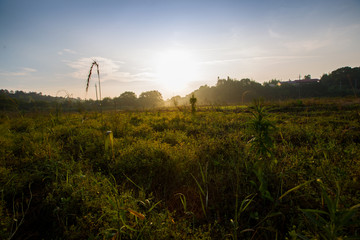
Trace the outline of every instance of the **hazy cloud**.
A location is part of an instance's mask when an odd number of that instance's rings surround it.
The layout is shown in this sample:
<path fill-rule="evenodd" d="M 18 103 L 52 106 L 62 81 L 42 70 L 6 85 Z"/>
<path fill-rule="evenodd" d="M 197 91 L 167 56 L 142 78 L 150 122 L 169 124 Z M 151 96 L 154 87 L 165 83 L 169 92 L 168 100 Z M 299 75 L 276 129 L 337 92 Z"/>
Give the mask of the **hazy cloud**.
<path fill-rule="evenodd" d="M 251 61 L 262 61 L 271 60 L 284 61 L 300 59 L 314 58 L 318 56 L 312 55 L 275 55 L 269 56 L 271 55 L 267 56 L 258 56 L 244 57 L 228 59 L 217 60 L 213 60 L 201 62 L 201 64 L 207 65 L 218 64 L 223 64 L 235 62 L 242 62 L 246 61 L 248 64 L 250 60 Z"/>
<path fill-rule="evenodd" d="M 60 55 L 63 55 L 65 53 L 73 54 L 77 54 L 77 52 L 73 50 L 66 48 L 65 48 L 62 50 L 57 52 L 59 56 Z"/>
<path fill-rule="evenodd" d="M 232 62 L 237 62 L 245 60 L 245 58 L 235 58 L 233 59 L 218 59 L 206 61 L 205 61 L 199 63 L 205 65 L 222 64 Z"/>
<path fill-rule="evenodd" d="M 337 27 L 335 26 L 325 28 L 314 34 L 310 34 L 302 36 L 295 38 L 294 36 L 285 41 L 286 40 L 282 41 L 282 45 L 288 50 L 294 53 L 297 52 L 301 53 L 306 52 L 311 52 L 320 50 L 324 50 L 325 53 L 331 50 L 336 49 L 340 49 L 344 46 L 348 45 L 352 45 L 359 40 L 360 24 L 351 24 L 353 25 Z"/>
<path fill-rule="evenodd" d="M 152 74 L 149 72 L 140 72 L 135 74 L 131 74 L 130 72 L 120 70 L 125 63 L 121 61 L 116 61 L 108 58 L 100 57 L 92 57 L 90 58 L 81 58 L 75 61 L 65 61 L 67 65 L 75 70 L 75 71 L 70 74 L 73 78 L 80 79 L 87 79 L 88 74 L 93 61 L 96 61 L 99 65 L 99 69 L 101 81 L 105 82 L 109 81 L 128 82 L 139 81 L 151 78 Z M 96 70 L 92 73 L 96 74 Z M 96 75 L 92 76 L 96 78 Z"/>
<path fill-rule="evenodd" d="M 137 80 L 135 81 L 151 81 L 155 79 L 156 78 L 156 74 L 150 71 L 146 71 L 144 72 L 140 72 L 138 73 L 133 75 L 133 78 Z"/>
<path fill-rule="evenodd" d="M 311 51 L 318 50 L 318 49 L 326 47 L 331 44 L 329 41 L 320 39 L 304 39 L 306 40 L 294 41 L 290 41 L 284 44 L 286 48 L 292 51 L 296 51 L 300 52 L 305 51 Z"/>
<path fill-rule="evenodd" d="M 63 51 L 71 54 L 76 54 L 77 52 L 73 50 L 65 48 L 64 50 L 63 48 Z"/>
<path fill-rule="evenodd" d="M 271 38 L 279 39 L 283 37 L 282 35 L 277 32 L 276 32 L 272 29 L 268 29 L 268 33 Z"/>
<path fill-rule="evenodd" d="M 37 70 L 33 68 L 24 68 L 22 69 L 26 72 L 37 72 Z"/>
<path fill-rule="evenodd" d="M 18 71 L 14 72 L 4 71 L 0 71 L 0 75 L 3 76 L 26 76 L 34 72 L 37 72 L 37 70 L 33 68 L 27 68 L 25 67 Z"/>

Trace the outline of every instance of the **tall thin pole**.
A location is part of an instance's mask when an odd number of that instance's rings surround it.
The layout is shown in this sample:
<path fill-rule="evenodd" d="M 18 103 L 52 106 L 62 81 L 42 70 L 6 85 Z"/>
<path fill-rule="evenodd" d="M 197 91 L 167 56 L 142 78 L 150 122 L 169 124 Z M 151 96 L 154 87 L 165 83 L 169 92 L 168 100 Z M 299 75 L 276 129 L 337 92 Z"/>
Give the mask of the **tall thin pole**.
<path fill-rule="evenodd" d="M 98 101 L 98 97 L 97 86 L 95 82 L 95 87 L 96 97 L 96 101 Z"/>
<path fill-rule="evenodd" d="M 95 62 L 97 67 L 97 71 L 99 86 L 99 100 L 101 101 L 102 100 L 101 95 L 101 89 L 100 78 L 99 67 L 98 63 Z"/>
<path fill-rule="evenodd" d="M 97 68 L 98 81 L 99 87 L 99 100 L 100 110 L 102 113 L 101 104 L 101 86 L 100 79 L 99 64 L 94 60 L 90 68 L 87 80 L 86 92 L 88 92 L 88 89 L 90 80 L 92 73 L 92 71 L 95 64 Z M 95 84 L 96 95 L 97 101 L 98 99 L 98 92 Z"/>

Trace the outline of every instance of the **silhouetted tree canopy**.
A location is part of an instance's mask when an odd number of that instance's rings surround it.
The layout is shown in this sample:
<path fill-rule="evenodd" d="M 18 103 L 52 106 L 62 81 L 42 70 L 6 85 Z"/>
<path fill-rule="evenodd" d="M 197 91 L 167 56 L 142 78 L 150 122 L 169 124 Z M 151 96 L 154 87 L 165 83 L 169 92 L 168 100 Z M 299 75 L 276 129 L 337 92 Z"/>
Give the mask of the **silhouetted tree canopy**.
<path fill-rule="evenodd" d="M 152 90 L 154 91 L 149 91 L 141 93 L 139 97 L 139 101 L 140 105 L 144 108 L 150 108 L 161 107 L 163 104 L 163 100 L 162 96 L 160 92 L 156 90 Z"/>
<path fill-rule="evenodd" d="M 228 77 L 224 79 L 219 78 L 215 86 L 202 85 L 196 90 L 184 97 L 176 96 L 168 100 L 168 106 L 177 106 L 189 105 L 190 98 L 194 94 L 196 97 L 198 105 L 216 105 L 241 104 L 250 102 L 254 99 L 262 97 L 266 100 L 278 100 L 314 97 L 358 96 L 360 92 L 360 68 L 343 67 L 326 74 L 324 74 L 319 81 L 310 81 L 304 82 L 294 81 L 282 82 L 276 79 L 271 80 L 262 84 L 248 78 L 239 80 Z M 80 109 L 95 110 L 98 108 L 100 102 L 92 100 L 85 100 L 71 98 L 69 94 L 65 97 L 55 97 L 43 95 L 42 93 L 17 91 L 11 91 L 0 89 L 0 110 L 7 111 L 79 111 Z M 140 108 L 152 108 L 164 106 L 164 101 L 160 92 L 157 90 L 142 92 L 138 98 L 134 92 L 127 91 L 114 98 L 105 97 L 101 102 L 103 110 L 126 110 Z M 311 75 L 306 75 L 304 79 L 307 80 L 311 79 Z"/>
<path fill-rule="evenodd" d="M 116 103 L 117 108 L 122 109 L 128 109 L 137 108 L 138 106 L 138 100 L 136 94 L 133 92 L 127 91 L 123 93 L 119 96 L 120 97 L 114 98 L 115 105 Z"/>

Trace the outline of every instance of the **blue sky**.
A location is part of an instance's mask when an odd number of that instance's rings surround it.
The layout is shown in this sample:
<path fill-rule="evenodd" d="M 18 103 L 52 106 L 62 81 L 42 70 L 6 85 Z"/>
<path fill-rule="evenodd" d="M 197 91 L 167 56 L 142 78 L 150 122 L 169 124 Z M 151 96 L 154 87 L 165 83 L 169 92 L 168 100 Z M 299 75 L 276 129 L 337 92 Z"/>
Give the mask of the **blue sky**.
<path fill-rule="evenodd" d="M 139 95 L 142 91 L 159 90 L 166 99 L 177 94 L 184 95 L 205 84 L 214 85 L 218 77 L 249 78 L 259 82 L 268 81 L 275 78 L 281 80 L 295 79 L 306 74 L 319 78 L 324 74 L 343 66 L 359 67 L 360 52 L 360 0 L 262 1 L 220 0 L 216 1 L 184 0 L 180 1 L 132 0 L 125 1 L 57 0 L 0 0 L 0 88 L 12 90 L 34 91 L 52 95 L 63 94 L 64 89 L 75 97 L 95 98 L 94 86 L 96 77 L 91 80 L 89 94 L 85 94 L 87 73 L 94 59 L 99 63 L 102 82 L 102 96 L 115 97 L 126 91 L 132 91 Z"/>

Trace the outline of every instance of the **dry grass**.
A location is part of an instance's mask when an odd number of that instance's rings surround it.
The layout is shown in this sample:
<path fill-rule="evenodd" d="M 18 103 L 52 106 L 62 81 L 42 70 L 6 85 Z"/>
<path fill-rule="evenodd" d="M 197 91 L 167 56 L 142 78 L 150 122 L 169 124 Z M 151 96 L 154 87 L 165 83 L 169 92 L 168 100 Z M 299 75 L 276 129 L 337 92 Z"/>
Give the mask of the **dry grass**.
<path fill-rule="evenodd" d="M 96 66 L 97 68 L 98 81 L 99 87 L 99 99 L 101 102 L 101 92 L 100 77 L 99 68 L 99 64 L 94 60 L 90 68 L 87 80 L 86 92 L 88 92 L 89 84 L 92 73 L 93 67 Z M 96 94 L 97 96 L 97 91 Z"/>

